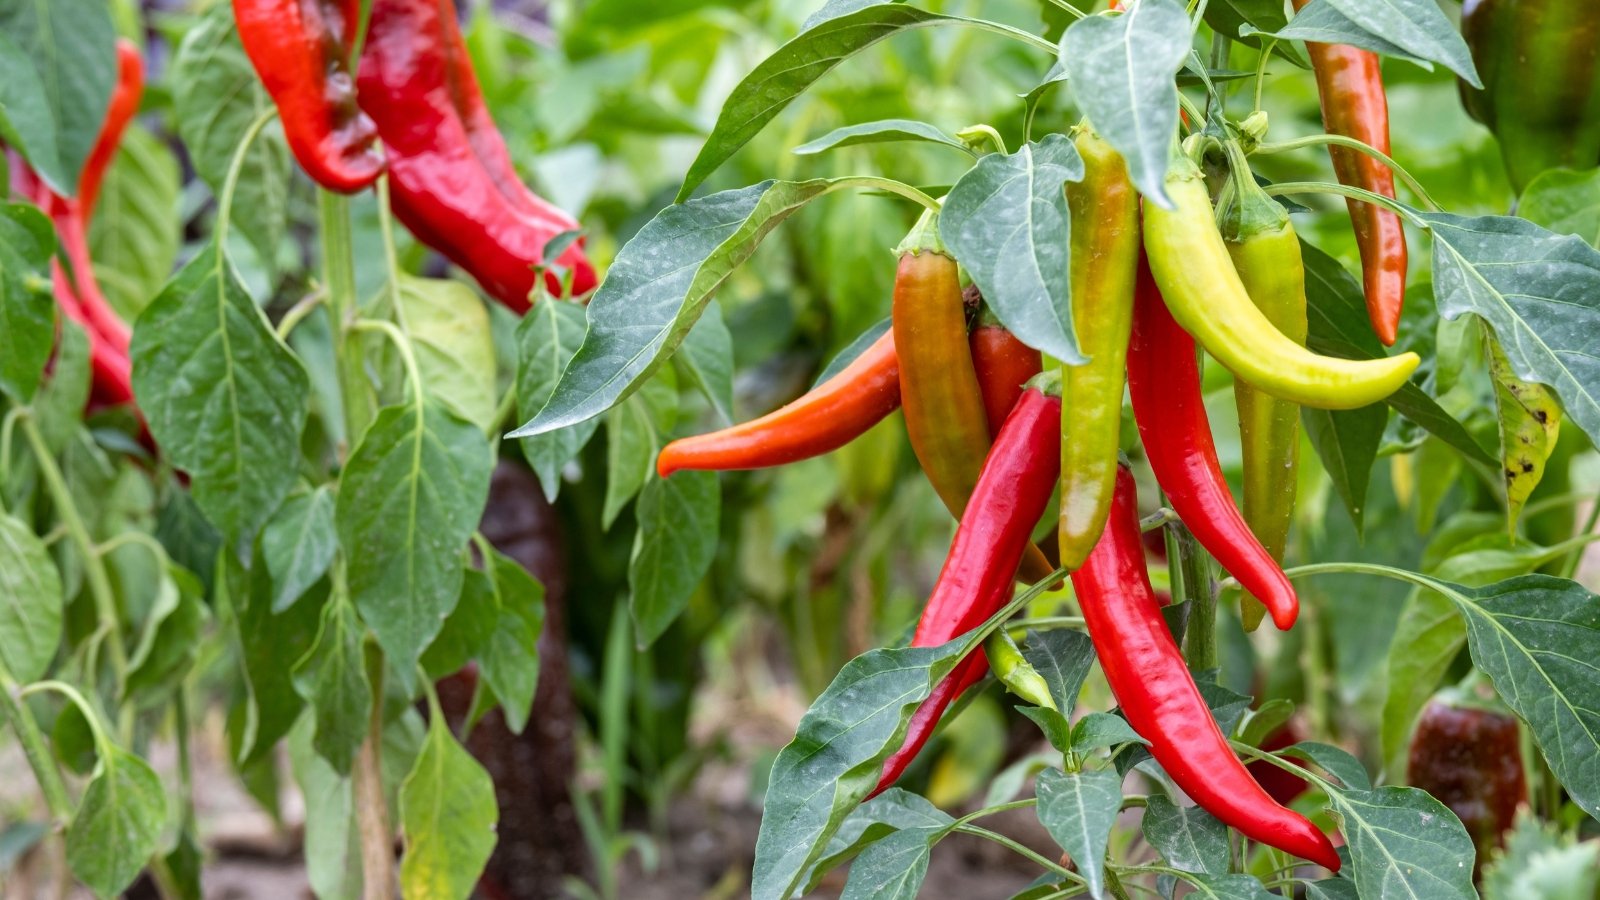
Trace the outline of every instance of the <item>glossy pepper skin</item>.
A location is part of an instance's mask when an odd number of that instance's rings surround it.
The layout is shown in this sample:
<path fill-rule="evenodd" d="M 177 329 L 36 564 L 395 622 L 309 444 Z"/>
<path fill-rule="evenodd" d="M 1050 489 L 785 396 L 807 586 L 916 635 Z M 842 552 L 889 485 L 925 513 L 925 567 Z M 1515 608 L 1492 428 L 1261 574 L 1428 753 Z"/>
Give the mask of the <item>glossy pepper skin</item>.
<path fill-rule="evenodd" d="M 1503 835 L 1513 824 L 1517 808 L 1529 800 L 1517 719 L 1506 711 L 1457 700 L 1448 693 L 1430 699 L 1420 718 L 1408 753 L 1407 782 L 1430 793 L 1458 816 L 1475 842 L 1479 868 L 1493 849 L 1503 844 Z"/>
<path fill-rule="evenodd" d="M 1390 148 L 1388 107 L 1377 54 L 1348 45 L 1306 42 L 1317 81 L 1325 129 L 1329 132 L 1355 138 L 1389 155 Z M 1385 345 L 1394 344 L 1404 299 L 1407 265 L 1407 248 L 1400 218 L 1393 212 L 1356 199 L 1346 200 L 1362 261 L 1364 290 L 1369 317 L 1374 332 Z M 1381 161 L 1348 147 L 1328 146 L 1337 179 L 1344 185 L 1361 188 L 1394 199 L 1394 173 Z M 1297 12 L 1311 0 L 1293 0 Z"/>
<path fill-rule="evenodd" d="M 1215 358 L 1240 378 L 1275 397 L 1308 406 L 1329 409 L 1353 409 L 1382 400 L 1400 387 L 1421 361 L 1413 352 L 1373 360 L 1352 360 L 1318 355 L 1299 345 L 1276 329 L 1251 299 L 1239 277 L 1217 227 L 1205 183 L 1197 167 L 1185 158 L 1175 160 L 1165 186 L 1176 207 L 1170 210 L 1146 203 L 1144 210 L 1144 244 L 1150 268 L 1174 318 Z"/>
<path fill-rule="evenodd" d="M 1119 468 L 1114 502 L 1105 530 L 1084 565 L 1072 575 L 1074 588 L 1105 676 L 1130 726 L 1149 743 L 1150 752 L 1177 784 L 1205 810 L 1252 839 L 1337 871 L 1341 863 L 1329 839 L 1307 819 L 1275 802 L 1249 774 L 1232 751 L 1208 709 L 1163 618 L 1145 566 L 1133 477 L 1126 468 Z"/>
<path fill-rule="evenodd" d="M 1066 187 L 1071 223 L 1071 293 L 1074 323 L 1080 348 L 1090 360 L 1081 366 L 1062 366 L 1064 427 L 1072 433 L 1063 435 L 1058 536 L 1062 566 L 1071 570 L 1082 564 L 1099 537 L 1110 508 L 1116 478 L 1126 354 L 1132 319 L 1134 279 L 1140 250 L 1139 202 L 1122 157 L 1091 129 L 1081 126 L 1073 139 L 1085 166 L 1085 178 Z"/>
<path fill-rule="evenodd" d="M 241 42 L 265 88 L 277 106 L 289 147 L 306 173 L 322 187 L 341 193 L 353 193 L 369 187 L 383 171 L 384 161 L 376 146 L 377 130 L 372 120 L 359 109 L 349 59 L 352 43 L 360 23 L 360 0 L 234 0 L 233 5 Z"/>
<path fill-rule="evenodd" d="M 980 311 L 978 321 L 969 335 L 969 346 L 991 434 L 998 434 L 1010 412 L 1022 394 L 1025 385 L 1041 371 L 1041 353 L 1024 344 L 1001 325 L 986 308 Z"/>
<path fill-rule="evenodd" d="M 1229 201 L 1219 205 L 1219 224 L 1235 268 L 1249 296 L 1273 326 L 1286 337 L 1303 347 L 1308 331 L 1304 270 L 1299 242 L 1287 213 L 1256 185 L 1237 143 L 1228 146 L 1234 164 L 1232 181 L 1224 193 Z M 1237 378 L 1233 388 L 1239 421 L 1243 467 L 1243 516 L 1251 531 L 1274 560 L 1282 563 L 1295 505 L 1300 441 L 1300 408 L 1294 403 L 1279 399 Z M 1241 598 L 1241 614 L 1246 631 L 1256 629 L 1266 609 L 1260 602 L 1246 592 Z"/>
<path fill-rule="evenodd" d="M 1015 571 L 1030 543 L 1031 530 L 1043 513 L 1058 475 L 1061 400 L 1032 386 L 1025 390 L 999 433 L 958 529 L 941 573 L 918 624 L 911 647 L 938 646 L 982 624 L 1012 597 Z M 939 683 L 913 715 L 904 744 L 886 760 L 875 795 L 890 786 L 902 773 L 928 739 L 944 710 L 963 690 L 982 679 L 989 667 L 983 652 L 973 652 Z"/>
<path fill-rule="evenodd" d="M 712 433 L 676 440 L 668 444 L 657 457 L 657 472 L 662 478 L 684 469 L 718 471 L 763 468 L 810 458 L 840 448 L 885 418 L 900 405 L 899 366 L 892 332 L 886 332 L 843 370 L 794 401 L 766 416 Z"/>
<path fill-rule="evenodd" d="M 471 274 L 491 295 L 518 313 L 527 310 L 534 285 L 533 266 L 542 262 L 544 245 L 556 235 L 579 227 L 571 216 L 531 192 L 516 176 L 503 140 L 488 113 L 462 37 L 453 0 L 374 0 L 359 70 L 359 103 L 374 121 L 387 152 L 391 182 L 391 205 L 397 217 L 422 241 Z M 596 286 L 596 273 L 576 241 L 554 262 L 571 273 L 573 295 L 584 294 Z M 546 288 L 560 294 L 561 278 L 555 271 L 546 271 Z"/>
<path fill-rule="evenodd" d="M 1536 175 L 1550 168 L 1588 169 L 1600 162 L 1600 5 L 1588 0 L 1467 0 L 1462 9 L 1461 28 L 1485 88 L 1481 91 L 1461 82 L 1461 92 L 1468 112 L 1496 135 L 1510 180 L 1519 194 Z"/>
<path fill-rule="evenodd" d="M 1220 468 L 1203 402 L 1194 340 L 1173 320 L 1146 266 L 1141 263 L 1136 288 L 1135 312 L 1127 364 L 1129 390 L 1135 418 L 1147 458 L 1170 505 L 1202 545 L 1248 591 L 1265 605 L 1278 629 L 1288 630 L 1299 614 L 1297 595 L 1280 567 L 1251 532 L 1236 507 Z"/>

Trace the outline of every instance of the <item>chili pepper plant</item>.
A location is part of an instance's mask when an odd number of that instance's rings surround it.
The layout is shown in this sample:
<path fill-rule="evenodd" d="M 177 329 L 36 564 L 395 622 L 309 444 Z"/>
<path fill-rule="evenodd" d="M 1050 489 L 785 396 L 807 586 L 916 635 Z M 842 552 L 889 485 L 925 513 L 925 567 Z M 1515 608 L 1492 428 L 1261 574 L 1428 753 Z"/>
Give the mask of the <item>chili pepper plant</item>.
<path fill-rule="evenodd" d="M 211 847 L 195 759 L 212 753 L 274 817 L 285 784 L 301 795 L 304 879 L 318 898 L 625 896 L 623 856 L 670 840 L 667 812 L 720 750 L 690 740 L 690 708 L 747 688 L 727 662 L 752 648 L 805 714 L 778 718 L 787 743 L 739 760 L 757 810 L 726 882 L 756 898 L 936 896 L 948 838 L 991 840 L 1017 859 L 993 897 L 1590 897 L 1600 881 L 1600 599 L 1580 576 L 1600 508 L 1592 439 L 1600 433 L 1600 111 L 1590 5 L 1556 0 L 1196 0 L 835 0 L 806 4 L 555 3 L 507 27 L 498 4 L 432 0 L 220 0 L 157 13 L 123 0 L 0 1 L 0 694 L 0 735 L 25 799 L 0 808 L 0 876 L 98 896 L 206 897 Z"/>

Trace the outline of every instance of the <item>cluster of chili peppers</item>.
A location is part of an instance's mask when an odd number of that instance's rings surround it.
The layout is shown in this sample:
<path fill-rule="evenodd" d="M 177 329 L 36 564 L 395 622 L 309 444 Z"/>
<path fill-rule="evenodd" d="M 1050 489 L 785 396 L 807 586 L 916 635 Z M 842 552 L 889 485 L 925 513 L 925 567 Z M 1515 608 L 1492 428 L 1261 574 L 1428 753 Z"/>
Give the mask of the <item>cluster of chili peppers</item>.
<path fill-rule="evenodd" d="M 579 227 L 571 216 L 532 192 L 517 176 L 504 140 L 489 114 L 460 30 L 455 0 L 373 0 L 358 61 L 351 65 L 360 21 L 360 0 L 233 0 L 242 44 L 278 109 L 290 148 L 306 174 L 326 189 L 347 194 L 367 188 L 387 170 L 391 210 L 417 238 L 472 275 L 488 293 L 518 313 L 530 307 L 538 267 L 543 267 L 549 293 L 582 295 L 596 287 L 596 275 L 579 242 L 571 243 L 547 266 L 543 250 L 556 236 Z"/>
<path fill-rule="evenodd" d="M 79 175 L 76 197 L 65 197 L 55 192 L 13 151 L 7 151 L 14 191 L 46 213 L 52 221 L 70 272 L 58 257 L 52 261 L 53 293 L 61 313 L 83 328 L 88 340 L 92 378 L 89 402 L 92 408 L 133 403 L 129 349 L 131 332 L 101 291 L 95 276 L 88 244 L 89 224 L 106 170 L 113 160 L 126 127 L 137 112 L 143 92 L 143 63 L 137 47 L 124 39 L 117 43 L 118 75 L 101 129 Z"/>
<path fill-rule="evenodd" d="M 1320 356 L 1308 350 L 1305 278 L 1298 239 L 1282 206 L 1267 196 L 1251 174 L 1239 140 L 1224 141 L 1226 182 L 1215 206 L 1199 166 L 1186 156 L 1175 159 L 1166 186 L 1172 208 L 1142 207 L 1120 156 L 1084 122 L 1072 135 L 1087 174 L 1068 186 L 1074 324 L 1088 363 L 1041 370 L 1041 359 L 999 326 L 961 285 L 958 266 L 938 240 L 936 213 L 926 212 L 899 248 L 890 330 L 834 376 L 794 402 L 756 421 L 670 443 L 658 456 L 658 471 L 752 469 L 785 464 L 838 448 L 901 407 L 913 449 L 928 479 L 959 523 L 948 557 L 915 631 L 911 646 L 939 646 L 979 626 L 1011 600 L 1016 580 L 1038 582 L 1054 572 L 1031 537 L 1059 486 L 1058 550 L 1109 682 L 1126 717 L 1176 784 L 1216 817 L 1254 839 L 1336 870 L 1340 860 L 1323 832 L 1269 795 L 1233 753 L 1206 705 L 1163 616 L 1147 572 L 1133 479 L 1119 452 L 1122 393 L 1126 385 L 1146 458 L 1172 512 L 1245 591 L 1244 620 L 1251 629 L 1264 614 L 1286 630 L 1298 616 L 1298 599 L 1281 566 L 1294 504 L 1300 406 L 1347 410 L 1379 401 L 1403 385 L 1420 361 L 1414 353 L 1361 361 Z M 1404 244 L 1367 203 L 1351 206 L 1367 269 L 1369 307 L 1379 336 L 1392 342 L 1404 277 Z M 1202 397 L 1198 353 L 1200 346 L 1234 373 L 1246 472 L 1242 514 L 1221 472 Z M 914 713 L 902 745 L 885 761 L 876 792 L 903 774 L 954 699 L 985 676 L 991 661 L 976 652 L 958 663 Z M 1351 109 L 1348 85 L 1323 77 L 1324 108 L 1331 126 L 1377 142 L 1387 123 L 1374 69 L 1377 105 Z M 1337 159 L 1341 179 L 1393 195 L 1368 168 Z M 1315 48 L 1320 73 L 1345 48 Z"/>

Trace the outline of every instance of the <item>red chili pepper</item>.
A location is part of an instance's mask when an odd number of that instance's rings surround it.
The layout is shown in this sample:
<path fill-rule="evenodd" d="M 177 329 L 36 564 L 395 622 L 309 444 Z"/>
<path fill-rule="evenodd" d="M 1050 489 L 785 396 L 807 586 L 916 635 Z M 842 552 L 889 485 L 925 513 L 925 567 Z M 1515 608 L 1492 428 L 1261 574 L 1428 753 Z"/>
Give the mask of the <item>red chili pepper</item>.
<path fill-rule="evenodd" d="M 126 127 L 137 113 L 141 101 L 144 84 L 143 63 L 139 47 L 127 39 L 119 39 L 116 44 L 118 79 L 112 91 L 107 113 L 100 132 L 86 160 L 80 177 L 77 196 L 74 201 L 80 208 L 85 221 L 93 213 L 104 174 L 113 161 Z"/>
<path fill-rule="evenodd" d="M 911 647 L 937 646 L 975 628 L 999 610 L 1012 595 L 1016 570 L 1031 542 L 1031 533 L 1051 496 L 1059 470 L 1061 400 L 1031 386 L 1021 396 L 997 436 L 962 517 L 941 574 L 920 619 Z M 979 649 L 961 662 L 930 694 L 915 713 L 905 742 L 885 763 L 875 795 L 897 780 L 927 740 L 938 720 L 953 699 L 987 672 L 987 659 Z"/>
<path fill-rule="evenodd" d="M 1146 568 L 1138 518 L 1135 482 L 1129 469 L 1120 467 L 1110 516 L 1103 534 L 1083 566 L 1070 576 L 1105 676 L 1128 722 L 1150 745 L 1150 752 L 1177 785 L 1213 816 L 1251 838 L 1337 871 L 1341 863 L 1329 839 L 1307 819 L 1275 802 L 1246 771 L 1216 724 L 1162 616 Z"/>
<path fill-rule="evenodd" d="M 1377 54 L 1348 45 L 1306 42 L 1317 81 L 1325 127 L 1331 132 L 1360 140 L 1388 155 L 1390 151 L 1388 107 Z M 1365 297 L 1370 320 L 1375 333 L 1386 346 L 1395 343 L 1404 297 L 1407 267 L 1407 248 L 1400 218 L 1394 212 L 1360 200 L 1346 200 L 1363 264 Z M 1328 146 L 1338 181 L 1394 199 L 1394 173 L 1381 161 L 1348 147 Z M 1311 0 L 1294 0 L 1295 10 L 1303 8 Z"/>
<path fill-rule="evenodd" d="M 1266 606 L 1279 630 L 1291 628 L 1298 614 L 1298 598 L 1280 566 L 1254 537 L 1235 504 L 1219 466 L 1201 393 L 1195 340 L 1175 322 L 1155 283 L 1146 260 L 1141 255 L 1136 287 L 1134 320 L 1127 361 L 1129 390 L 1135 417 L 1147 457 L 1170 505 L 1199 541 L 1242 586 Z"/>
<path fill-rule="evenodd" d="M 265 88 L 278 107 L 288 144 L 304 171 L 321 186 L 340 193 L 354 193 L 371 185 L 384 169 L 384 161 L 376 146 L 377 126 L 358 108 L 349 59 L 351 44 L 360 23 L 360 0 L 234 0 L 233 6 L 242 44 Z"/>
<path fill-rule="evenodd" d="M 682 469 L 719 471 L 771 467 L 817 456 L 843 446 L 889 415 L 900 405 L 899 373 L 892 332 L 886 332 L 843 370 L 789 404 L 765 416 L 719 431 L 670 442 L 657 457 L 657 472 L 662 478 Z"/>
<path fill-rule="evenodd" d="M 980 312 L 978 322 L 969 335 L 969 346 L 991 433 L 998 434 L 1010 412 L 1022 394 L 1026 383 L 1041 372 L 1041 353 L 1024 344 L 998 322 L 986 308 Z"/>
<path fill-rule="evenodd" d="M 399 219 L 420 239 L 474 276 L 489 293 L 515 311 L 526 311 L 534 284 L 533 266 L 541 263 L 545 244 L 559 233 L 579 227 L 571 216 L 531 192 L 514 173 L 504 141 L 489 116 L 460 31 L 453 0 L 375 0 L 359 71 L 359 103 L 372 118 L 388 152 L 392 208 Z M 555 262 L 571 272 L 573 294 L 584 294 L 596 285 L 595 271 L 576 241 Z M 550 270 L 545 281 L 552 293 L 560 292 L 560 277 Z"/>

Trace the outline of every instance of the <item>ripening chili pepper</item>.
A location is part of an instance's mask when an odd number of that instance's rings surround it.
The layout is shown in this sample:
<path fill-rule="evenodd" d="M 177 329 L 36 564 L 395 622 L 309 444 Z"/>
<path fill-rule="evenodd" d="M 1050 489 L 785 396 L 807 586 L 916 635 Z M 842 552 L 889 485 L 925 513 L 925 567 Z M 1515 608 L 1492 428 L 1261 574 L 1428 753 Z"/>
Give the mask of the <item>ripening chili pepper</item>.
<path fill-rule="evenodd" d="M 1306 43 L 1318 85 L 1324 126 L 1331 133 L 1357 139 L 1386 154 L 1390 154 L 1389 116 L 1379 59 L 1375 53 L 1345 44 Z M 1407 265 L 1407 248 L 1400 218 L 1395 212 L 1354 198 L 1346 199 L 1362 262 L 1365 297 L 1370 321 L 1376 335 L 1387 346 L 1395 342 L 1404 299 Z M 1394 173 L 1382 162 L 1355 149 L 1330 145 L 1328 149 L 1338 180 L 1344 185 L 1361 188 L 1389 198 L 1395 198 Z M 1293 0 L 1297 12 L 1311 0 Z"/>
<path fill-rule="evenodd" d="M 1165 186 L 1175 208 L 1168 210 L 1151 203 L 1144 206 L 1144 242 L 1150 269 L 1174 318 L 1235 376 L 1278 398 L 1317 408 L 1352 409 L 1380 401 L 1398 389 L 1421 362 L 1413 352 L 1377 359 L 1353 360 L 1317 355 L 1281 333 L 1255 305 L 1240 280 L 1216 224 L 1203 176 L 1191 160 L 1175 158 Z"/>
<path fill-rule="evenodd" d="M 962 517 L 990 449 L 991 433 L 982 389 L 978 381 L 967 330 L 965 308 L 956 260 L 947 254 L 937 232 L 937 215 L 927 210 L 898 249 L 900 256 L 894 285 L 891 320 L 899 368 L 901 402 L 910 443 L 927 478 L 953 516 Z M 1023 578 L 1030 580 L 1042 579 L 1054 569 L 1035 546 L 1024 554 Z"/>
<path fill-rule="evenodd" d="M 789 404 L 763 417 L 712 433 L 676 440 L 668 444 L 657 457 L 657 470 L 662 478 L 683 469 L 716 471 L 762 468 L 806 459 L 837 449 L 867 431 L 900 405 L 899 369 L 892 332 L 886 332 L 843 370 Z"/>
<path fill-rule="evenodd" d="M 1121 156 L 1085 124 L 1078 128 L 1073 141 L 1085 164 L 1085 177 L 1065 188 L 1071 217 L 1071 295 L 1078 345 L 1089 361 L 1079 366 L 1063 366 L 1063 427 L 1072 433 L 1063 435 L 1060 491 L 1059 542 L 1062 566 L 1070 570 L 1079 567 L 1096 543 L 1111 505 L 1117 470 L 1126 353 L 1132 317 L 1134 279 L 1140 250 L 1139 201 Z"/>
<path fill-rule="evenodd" d="M 996 676 L 1012 693 L 1033 705 L 1051 709 L 1058 709 L 1044 677 L 1029 663 L 1008 631 L 1004 627 L 996 629 L 986 640 L 984 646 L 984 657 Z"/>
<path fill-rule="evenodd" d="M 1028 382 L 1041 371 L 1041 353 L 1024 344 L 1002 325 L 987 307 L 981 307 L 969 338 L 969 347 L 991 434 L 997 434 Z"/>
<path fill-rule="evenodd" d="M 1109 685 L 1131 727 L 1148 742 L 1151 754 L 1174 781 L 1206 811 L 1248 837 L 1337 871 L 1341 863 L 1329 839 L 1307 819 L 1275 802 L 1250 775 L 1232 751 L 1206 705 L 1165 622 L 1148 577 L 1140 535 L 1134 478 L 1127 468 L 1120 467 L 1113 506 L 1101 538 L 1083 566 L 1071 575 L 1087 628 Z"/>
<path fill-rule="evenodd" d="M 542 264 L 544 246 L 556 235 L 579 227 L 570 215 L 529 191 L 514 171 L 505 143 L 488 113 L 462 37 L 453 0 L 374 0 L 359 70 L 359 104 L 374 120 L 387 152 L 391 186 L 391 205 L 397 217 L 421 240 L 467 271 L 493 296 L 517 312 L 526 311 L 534 285 L 533 266 Z M 578 241 L 567 247 L 554 263 L 570 271 L 574 296 L 594 288 L 596 276 Z M 562 280 L 554 270 L 546 270 L 546 288 L 559 294 Z"/>
<path fill-rule="evenodd" d="M 1461 81 L 1461 93 L 1469 113 L 1495 133 L 1511 183 L 1519 194 L 1536 175 L 1550 168 L 1590 169 L 1600 162 L 1600 5 L 1590 0 L 1467 0 L 1462 9 L 1461 29 L 1485 88 L 1478 90 Z"/>
<path fill-rule="evenodd" d="M 138 111 L 144 87 L 144 69 L 140 48 L 129 40 L 119 38 L 116 44 L 118 75 L 101 129 L 85 163 L 79 180 L 77 196 L 73 200 L 78 206 L 85 221 L 92 215 L 105 173 L 113 161 L 126 128 Z"/>
<path fill-rule="evenodd" d="M 1422 712 L 1408 752 L 1407 779 L 1410 784 L 1428 792 L 1452 810 L 1462 822 L 1476 846 L 1478 868 L 1495 848 L 1503 845 L 1503 834 L 1512 826 L 1518 807 L 1529 800 L 1516 716 L 1448 690 L 1430 700 Z"/>
<path fill-rule="evenodd" d="M 1044 512 L 1058 474 L 1061 404 L 1052 386 L 1035 384 L 1025 390 L 995 440 L 935 586 L 917 626 L 911 647 L 939 646 L 981 625 L 1011 598 L 1016 569 L 1030 543 L 1031 530 Z M 981 679 L 988 669 L 984 654 L 976 652 L 964 659 L 938 684 L 914 714 L 905 742 L 885 763 L 875 795 L 897 780 L 927 740 L 945 709 L 967 687 Z"/>
<path fill-rule="evenodd" d="M 1286 210 L 1263 192 L 1250 173 L 1241 146 L 1231 140 L 1226 145 L 1233 173 L 1218 212 L 1219 226 L 1236 271 L 1249 296 L 1275 329 L 1297 344 L 1305 345 L 1308 330 L 1304 270 L 1299 242 Z M 1295 403 L 1277 398 L 1237 378 L 1233 385 L 1240 429 L 1243 467 L 1243 516 L 1250 529 L 1273 560 L 1282 564 L 1296 499 L 1301 413 Z M 1246 631 L 1254 631 L 1266 610 L 1262 603 L 1246 592 L 1241 595 L 1241 616 Z"/>
<path fill-rule="evenodd" d="M 289 147 L 306 173 L 322 187 L 341 193 L 353 193 L 370 186 L 383 171 L 384 161 L 376 146 L 377 130 L 373 121 L 358 106 L 349 57 L 360 19 L 360 0 L 232 0 L 241 42 L 266 90 L 278 108 Z"/>
<path fill-rule="evenodd" d="M 1147 267 L 1141 259 L 1136 283 L 1135 310 L 1127 362 L 1128 384 L 1134 415 L 1147 457 L 1169 504 L 1198 540 L 1241 585 L 1267 607 L 1278 629 L 1288 630 L 1298 615 L 1298 599 L 1283 571 L 1249 529 L 1235 505 L 1219 465 L 1202 397 L 1195 343 L 1171 316 Z"/>

